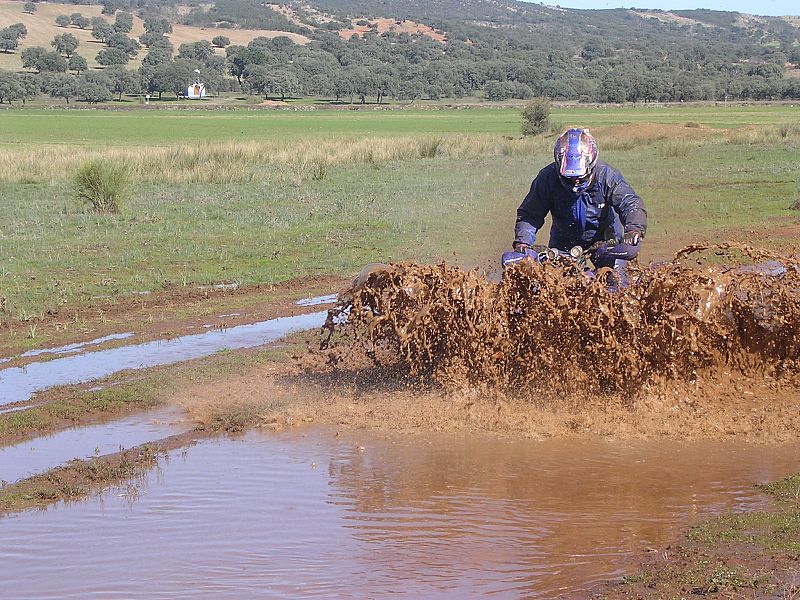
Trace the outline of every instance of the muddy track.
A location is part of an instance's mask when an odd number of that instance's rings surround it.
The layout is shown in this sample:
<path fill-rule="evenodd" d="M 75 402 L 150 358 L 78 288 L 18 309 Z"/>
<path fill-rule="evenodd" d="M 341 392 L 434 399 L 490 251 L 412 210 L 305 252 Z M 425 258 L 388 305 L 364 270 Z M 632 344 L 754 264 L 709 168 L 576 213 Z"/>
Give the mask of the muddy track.
<path fill-rule="evenodd" d="M 227 327 L 302 313 L 303 309 L 293 304 L 296 299 L 334 292 L 346 287 L 350 280 L 335 276 L 315 276 L 298 278 L 272 286 L 251 285 L 232 288 L 200 287 L 169 285 L 162 291 L 129 297 L 121 297 L 102 302 L 50 311 L 40 319 L 24 322 L 0 314 L 0 358 L 13 357 L 24 347 L 45 345 L 52 346 L 86 342 L 111 334 L 135 332 L 137 342 L 185 335 L 202 326 Z M 35 325 L 36 340 L 28 340 L 31 325 Z M 123 345 L 123 341 L 103 346 Z M 17 359 L 16 363 L 24 364 L 25 359 Z"/>

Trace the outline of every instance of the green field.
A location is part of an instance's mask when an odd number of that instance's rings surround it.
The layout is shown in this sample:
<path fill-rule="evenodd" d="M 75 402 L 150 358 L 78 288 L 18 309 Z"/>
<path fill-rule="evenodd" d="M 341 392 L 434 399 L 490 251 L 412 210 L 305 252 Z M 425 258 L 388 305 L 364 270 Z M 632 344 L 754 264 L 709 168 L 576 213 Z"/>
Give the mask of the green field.
<path fill-rule="evenodd" d="M 272 283 L 307 274 L 351 274 L 367 262 L 403 259 L 430 261 L 445 259 L 495 269 L 498 255 L 511 241 L 515 210 L 538 169 L 551 160 L 552 134 L 521 140 L 514 110 L 469 110 L 359 111 L 7 111 L 0 115 L 4 218 L 0 225 L 0 296 L 5 297 L 3 319 L 37 319 L 53 308 L 114 299 L 134 291 L 159 290 L 167 284 L 188 285 L 222 282 Z M 645 200 L 651 218 L 645 258 L 658 258 L 688 239 L 728 237 L 732 230 L 757 230 L 798 214 L 790 208 L 800 195 L 800 129 L 792 125 L 792 107 L 732 108 L 557 110 L 554 120 L 595 126 L 602 155 L 621 170 Z M 70 180 L 83 157 L 106 156 L 135 163 L 133 193 L 119 216 L 97 216 L 75 201 Z M 684 127 L 687 122 L 736 125 L 736 130 Z M 187 140 L 205 140 L 209 145 L 192 143 L 192 152 L 182 150 Z"/>
<path fill-rule="evenodd" d="M 174 145 L 191 142 L 254 141 L 312 138 L 448 134 L 489 134 L 513 136 L 519 135 L 519 111 L 512 109 L 377 109 L 367 107 L 359 110 L 187 110 L 161 109 L 109 111 L 103 110 L 9 110 L 0 114 L 0 144 L 8 147 L 44 144 L 62 144 L 80 146 Z M 598 108 L 582 107 L 555 109 L 552 116 L 556 123 L 601 127 L 633 123 L 682 124 L 692 122 L 715 128 L 731 128 L 758 125 L 774 125 L 800 122 L 800 103 L 796 106 L 659 107 Z"/>
<path fill-rule="evenodd" d="M 466 133 L 483 133 L 517 135 L 519 128 L 519 112 L 514 110 L 319 110 L 309 111 L 277 110 L 237 110 L 223 111 L 154 109 L 138 111 L 44 110 L 7 111 L 0 115 L 0 143 L 17 145 L 44 144 L 66 144 L 79 146 L 110 145 L 145 145 L 247 141 L 284 140 L 288 138 L 324 138 Z"/>

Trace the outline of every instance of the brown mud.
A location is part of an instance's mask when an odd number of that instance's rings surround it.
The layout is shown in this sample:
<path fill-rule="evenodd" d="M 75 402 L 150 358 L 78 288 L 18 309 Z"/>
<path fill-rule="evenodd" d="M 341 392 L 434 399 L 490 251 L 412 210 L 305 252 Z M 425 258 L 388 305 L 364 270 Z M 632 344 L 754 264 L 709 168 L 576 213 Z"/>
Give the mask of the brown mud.
<path fill-rule="evenodd" d="M 800 395 L 766 381 L 760 387 L 749 381 L 734 383 L 676 384 L 650 396 L 641 396 L 631 401 L 621 397 L 603 396 L 582 401 L 557 396 L 521 397 L 487 389 L 448 390 L 434 385 L 424 385 L 399 373 L 387 377 L 387 372 L 366 364 L 332 368 L 313 354 L 303 354 L 295 364 L 274 364 L 255 367 L 247 374 L 221 378 L 209 383 L 188 384 L 170 395 L 169 401 L 183 407 L 203 428 L 230 429 L 223 425 L 226 420 L 239 424 L 238 429 L 255 426 L 279 430 L 307 424 L 325 424 L 348 429 L 364 429 L 419 434 L 430 431 L 481 432 L 536 438 L 594 436 L 636 439 L 735 439 L 756 443 L 795 442 L 800 425 Z"/>
<path fill-rule="evenodd" d="M 273 365 L 255 370 L 251 377 L 230 379 L 184 390 L 174 399 L 202 422 L 223 406 L 252 403 L 262 424 L 277 428 L 308 422 L 337 424 L 346 427 L 422 431 L 427 430 L 484 431 L 537 437 L 587 435 L 623 437 L 736 438 L 763 443 L 793 441 L 800 429 L 800 388 L 798 384 L 798 329 L 800 325 L 800 271 L 796 257 L 758 250 L 739 244 L 693 245 L 678 253 L 672 262 L 633 270 L 638 284 L 611 293 L 602 281 L 577 274 L 574 266 L 523 264 L 509 271 L 501 283 L 493 283 L 477 273 L 446 266 L 390 265 L 365 270 L 332 313 L 325 350 L 301 354 L 293 365 Z M 336 313 L 347 321 L 335 325 Z"/>
<path fill-rule="evenodd" d="M 199 422 L 216 430 L 238 429 L 259 424 L 277 428 L 308 422 L 374 429 L 482 431 L 537 437 L 587 435 L 626 437 L 738 438 L 767 443 L 794 439 L 800 424 L 800 395 L 797 388 L 797 263 L 794 257 L 733 245 L 685 255 L 653 270 L 639 269 L 644 283 L 612 295 L 600 283 L 569 275 L 569 269 L 525 267 L 497 285 L 475 272 L 448 267 L 396 265 L 372 274 L 343 296 L 346 305 L 373 303 L 392 317 L 353 310 L 348 326 L 337 328 L 329 350 L 294 351 L 296 360 L 247 361 L 248 353 L 231 355 L 241 367 L 199 377 L 190 369 L 178 387 L 144 377 L 141 392 L 134 387 L 141 375 L 125 376 L 117 388 L 123 398 L 126 385 L 132 399 L 109 409 L 105 401 L 74 404 L 77 397 L 91 395 L 89 384 L 41 393 L 43 415 L 24 426 L 16 425 L 8 439 L 28 438 L 35 431 L 51 431 L 70 425 L 94 423 L 140 407 L 172 401 L 187 407 Z M 238 318 L 244 322 L 306 310 L 269 294 Z M 230 310 L 237 297 L 252 301 L 254 293 L 236 290 L 196 302 L 208 315 Z M 287 284 L 287 294 L 295 297 L 338 288 L 339 278 Z M 790 270 L 778 277 L 756 270 L 738 273 L 734 264 L 772 259 L 782 260 Z M 171 333 L 197 324 L 198 316 L 164 323 Z M 147 371 L 168 378 L 181 366 Z M 177 311 L 181 300 L 171 299 L 162 304 Z M 542 287 L 535 299 L 528 291 L 533 284 Z"/>

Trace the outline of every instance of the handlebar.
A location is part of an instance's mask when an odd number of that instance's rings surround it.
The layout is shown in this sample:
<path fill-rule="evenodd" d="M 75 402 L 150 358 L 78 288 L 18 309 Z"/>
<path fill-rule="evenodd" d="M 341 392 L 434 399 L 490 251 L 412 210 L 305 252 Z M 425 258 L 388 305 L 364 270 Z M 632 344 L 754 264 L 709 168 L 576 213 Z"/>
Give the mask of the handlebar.
<path fill-rule="evenodd" d="M 599 250 L 613 251 L 619 248 L 619 254 L 626 254 L 630 252 L 625 248 L 620 248 L 622 244 L 619 240 L 611 239 L 598 242 L 586 249 L 578 245 L 574 246 L 567 252 L 556 248 L 537 246 L 526 248 L 524 252 L 511 251 L 503 254 L 501 262 L 503 267 L 519 262 L 524 259 L 529 258 L 540 263 L 562 259 L 573 262 L 587 269 L 587 259 L 592 259 Z"/>

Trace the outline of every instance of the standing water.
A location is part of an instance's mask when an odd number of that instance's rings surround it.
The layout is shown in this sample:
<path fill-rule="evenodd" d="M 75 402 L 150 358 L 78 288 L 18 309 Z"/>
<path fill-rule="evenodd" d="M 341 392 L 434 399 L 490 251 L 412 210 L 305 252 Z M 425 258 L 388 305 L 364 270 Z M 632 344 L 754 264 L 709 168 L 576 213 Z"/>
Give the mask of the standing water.
<path fill-rule="evenodd" d="M 103 424 L 71 428 L 8 446 L 0 447 L 0 482 L 13 483 L 17 481 L 62 465 L 73 459 L 84 459 L 116 452 L 123 448 L 128 448 L 191 430 L 194 424 L 186 419 L 184 413 L 175 407 L 167 407 L 141 413 L 122 419 Z"/>
<path fill-rule="evenodd" d="M 800 466 L 800 447 L 770 447 L 715 443 L 502 440 L 493 437 L 440 435 L 404 437 L 316 430 L 278 434 L 248 433 L 244 438 L 212 440 L 173 454 L 143 482 L 138 499 L 109 492 L 98 499 L 0 519 L 0 575 L 5 595 L 16 598 L 237 598 L 385 597 L 391 595 L 419 598 L 494 596 L 498 598 L 584 596 L 588 588 L 619 576 L 649 550 L 673 542 L 688 525 L 722 512 L 760 508 L 766 501 L 752 483 L 780 478 Z"/>
<path fill-rule="evenodd" d="M 321 327 L 325 322 L 327 311 L 281 318 L 176 338 L 114 348 L 15 367 L 0 370 L 0 406 L 28 400 L 34 393 L 53 386 L 75 384 L 107 376 L 126 369 L 136 369 L 169 364 L 210 355 L 223 349 L 251 348 L 280 339 L 290 333 Z"/>

